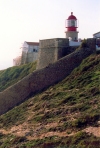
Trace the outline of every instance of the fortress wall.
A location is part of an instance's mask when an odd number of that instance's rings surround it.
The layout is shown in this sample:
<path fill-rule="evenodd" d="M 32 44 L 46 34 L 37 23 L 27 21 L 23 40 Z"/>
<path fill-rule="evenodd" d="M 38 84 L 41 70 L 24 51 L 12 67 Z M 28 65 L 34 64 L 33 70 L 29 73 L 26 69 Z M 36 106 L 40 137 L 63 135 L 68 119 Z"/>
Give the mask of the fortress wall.
<path fill-rule="evenodd" d="M 85 49 L 76 50 L 76 51 L 68 55 L 63 58 L 62 58 L 54 63 L 49 65 L 45 68 L 37 70 L 30 74 L 14 85 L 10 87 L 2 92 L 0 92 L 0 115 L 6 112 L 10 109 L 21 103 L 27 99 L 30 95 L 33 95 L 39 92 L 60 81 L 70 74 L 73 70 L 75 68 L 80 65 L 80 64 L 84 58 L 85 58 L 94 52 L 94 49 L 89 48 L 85 48 Z"/>
<path fill-rule="evenodd" d="M 31 53 L 27 53 L 27 63 L 33 62 L 37 60 L 38 56 L 38 52 L 29 52 Z"/>
<path fill-rule="evenodd" d="M 95 52 L 96 52 L 96 39 L 94 38 L 88 38 L 87 40 L 87 44 L 89 48 Z"/>
<path fill-rule="evenodd" d="M 53 62 L 57 61 L 57 49 L 53 47 L 49 48 L 50 47 L 46 48 L 40 49 L 38 58 L 39 58 L 37 62 L 37 69 L 40 69 L 45 67 L 51 63 L 55 63 Z M 49 56 L 46 55 L 50 54 L 49 55 Z"/>
<path fill-rule="evenodd" d="M 58 59 L 59 59 L 75 51 L 79 46 L 78 47 L 76 46 L 71 46 L 67 47 L 63 47 L 59 49 L 58 47 Z"/>
<path fill-rule="evenodd" d="M 31 53 L 23 51 L 22 54 L 21 60 L 21 64 L 25 64 L 31 62 L 33 62 L 37 60 L 38 53 L 30 52 Z"/>
<path fill-rule="evenodd" d="M 55 39 L 48 39 L 44 40 L 40 40 L 39 45 L 39 52 L 37 64 L 37 69 L 43 68 L 50 64 L 50 63 L 54 63 L 57 59 L 57 48 L 56 50 L 57 45 L 55 45 Z"/>
<path fill-rule="evenodd" d="M 53 63 L 62 57 L 63 57 L 64 50 L 66 50 L 66 49 L 69 45 L 69 40 L 64 38 L 54 38 L 56 39 L 52 39 L 40 40 L 39 49 L 40 47 L 39 52 L 39 53 L 37 65 L 37 69 L 39 69 L 43 68 L 52 63 Z"/>
<path fill-rule="evenodd" d="M 27 62 L 27 52 L 23 51 L 22 52 L 21 64 L 26 64 Z"/>

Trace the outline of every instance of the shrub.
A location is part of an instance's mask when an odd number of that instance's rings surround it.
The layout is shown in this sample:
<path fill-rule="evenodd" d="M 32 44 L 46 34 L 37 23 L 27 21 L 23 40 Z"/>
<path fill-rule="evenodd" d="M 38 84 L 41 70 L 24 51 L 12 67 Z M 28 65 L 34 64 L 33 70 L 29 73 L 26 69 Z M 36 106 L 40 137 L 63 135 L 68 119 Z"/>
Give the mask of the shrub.
<path fill-rule="evenodd" d="M 80 47 L 83 48 L 84 48 L 88 47 L 86 39 L 85 38 L 82 42 Z"/>

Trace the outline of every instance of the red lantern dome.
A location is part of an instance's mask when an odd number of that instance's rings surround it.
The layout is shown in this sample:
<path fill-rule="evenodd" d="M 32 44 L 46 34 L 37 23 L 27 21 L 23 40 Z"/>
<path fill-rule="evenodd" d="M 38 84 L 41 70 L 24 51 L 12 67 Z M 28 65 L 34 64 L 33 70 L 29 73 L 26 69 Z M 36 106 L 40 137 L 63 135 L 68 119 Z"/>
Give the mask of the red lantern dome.
<path fill-rule="evenodd" d="M 71 12 L 71 14 L 68 18 L 67 20 L 71 20 L 72 19 L 77 20 L 77 19 L 73 14 L 73 12 Z"/>
<path fill-rule="evenodd" d="M 77 29 L 77 19 L 73 14 L 73 12 L 71 12 L 71 14 L 66 21 L 66 26 L 65 26 L 67 29 L 67 31 L 76 31 Z"/>

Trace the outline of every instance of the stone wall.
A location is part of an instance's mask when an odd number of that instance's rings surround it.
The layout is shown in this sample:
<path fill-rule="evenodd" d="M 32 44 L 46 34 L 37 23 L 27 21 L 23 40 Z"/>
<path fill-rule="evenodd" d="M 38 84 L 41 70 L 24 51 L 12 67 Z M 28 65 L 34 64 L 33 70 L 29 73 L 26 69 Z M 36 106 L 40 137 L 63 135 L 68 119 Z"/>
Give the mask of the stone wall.
<path fill-rule="evenodd" d="M 64 52 L 67 48 L 69 45 L 69 40 L 64 38 L 54 38 L 56 39 L 52 39 L 40 40 L 39 45 L 39 53 L 37 65 L 37 69 L 40 69 L 45 67 L 52 63 L 53 63 L 62 57 L 63 57 Z"/>
<path fill-rule="evenodd" d="M 70 74 L 73 70 L 75 68 L 80 65 L 80 64 L 84 58 L 85 58 L 94 52 L 94 49 L 89 48 L 85 48 L 85 49 L 76 50 L 76 51 L 64 57 L 52 64 L 48 65 L 48 67 L 41 69 L 37 70 L 30 74 L 14 85 L 10 87 L 2 92 L 0 92 L 0 115 L 6 112 L 14 107 L 19 104 L 26 100 L 30 95 L 33 95 L 39 92 L 60 81 Z"/>
<path fill-rule="evenodd" d="M 38 52 L 28 52 L 27 54 L 27 58 L 26 62 L 28 63 L 36 61 L 38 58 Z"/>
<path fill-rule="evenodd" d="M 59 59 L 69 54 L 74 51 L 76 51 L 74 50 L 78 47 L 77 46 L 75 47 L 69 46 L 69 39 L 63 38 L 54 38 L 56 39 L 52 39 L 40 40 L 39 49 L 40 47 L 39 53 L 37 65 L 37 69 L 40 69 L 45 67 L 52 63 L 56 62 Z M 97 39 L 91 38 L 87 39 L 87 41 L 88 47 L 95 50 L 96 40 Z"/>
<path fill-rule="evenodd" d="M 91 47 L 91 51 L 92 49 L 95 53 L 96 49 L 96 39 L 94 38 L 88 38 L 87 40 L 87 44 L 90 49 Z"/>
<path fill-rule="evenodd" d="M 23 51 L 22 51 L 21 64 L 22 66 L 22 64 L 26 64 L 27 62 L 27 52 Z"/>
<path fill-rule="evenodd" d="M 23 50 L 21 58 L 21 64 L 20 65 L 33 62 L 37 60 L 38 58 L 38 52 L 24 52 Z"/>

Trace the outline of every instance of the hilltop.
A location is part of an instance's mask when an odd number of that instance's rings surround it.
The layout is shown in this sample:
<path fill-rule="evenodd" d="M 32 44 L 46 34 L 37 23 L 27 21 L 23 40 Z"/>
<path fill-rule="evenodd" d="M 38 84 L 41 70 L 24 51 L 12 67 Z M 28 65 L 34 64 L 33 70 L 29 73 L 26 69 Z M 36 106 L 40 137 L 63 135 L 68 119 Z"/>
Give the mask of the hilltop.
<path fill-rule="evenodd" d="M 55 85 L 50 87 L 46 90 L 32 97 L 20 105 L 14 108 L 5 114 L 0 117 L 0 148 L 5 148 L 3 147 L 12 148 L 59 148 L 66 147 L 70 148 L 74 147 L 75 148 L 86 148 L 84 147 L 93 148 L 99 148 L 100 142 L 100 126 L 99 128 L 100 122 L 100 54 L 96 55 L 97 54 L 93 54 L 87 58 L 82 62 L 80 66 L 75 69 L 71 74 L 62 81 Z M 21 73 L 20 76 L 21 78 Z M 19 75 L 18 78 L 19 80 Z M 2 86 L 1 89 L 2 91 Z"/>

